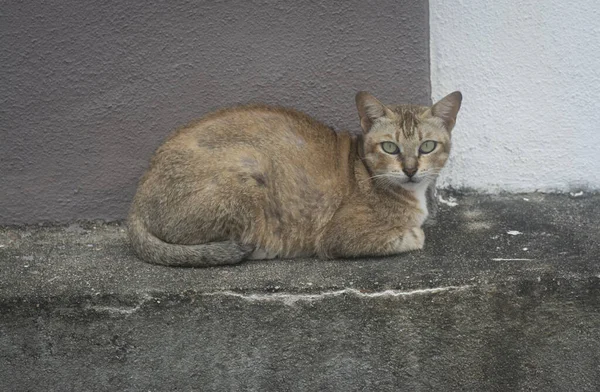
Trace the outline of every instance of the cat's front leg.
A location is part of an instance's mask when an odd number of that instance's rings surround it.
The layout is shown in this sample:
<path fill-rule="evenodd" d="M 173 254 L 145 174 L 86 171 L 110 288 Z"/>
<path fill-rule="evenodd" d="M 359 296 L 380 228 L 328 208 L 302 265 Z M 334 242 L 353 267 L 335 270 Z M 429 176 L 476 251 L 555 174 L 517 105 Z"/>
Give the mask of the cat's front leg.
<path fill-rule="evenodd" d="M 398 238 L 393 242 L 391 246 L 396 253 L 397 253 L 415 250 L 420 250 L 424 248 L 425 235 L 423 231 L 420 227 L 414 227 L 404 232 L 402 236 Z"/>
<path fill-rule="evenodd" d="M 346 226 L 337 226 L 333 229 L 327 232 L 323 238 L 318 253 L 323 257 L 332 258 L 383 256 L 387 256 L 415 250 L 423 249 L 425 237 L 423 230 L 419 227 L 415 227 L 401 230 L 397 229 L 390 230 L 382 227 L 372 226 L 368 229 L 364 226 L 358 231 L 355 225 L 350 225 Z"/>

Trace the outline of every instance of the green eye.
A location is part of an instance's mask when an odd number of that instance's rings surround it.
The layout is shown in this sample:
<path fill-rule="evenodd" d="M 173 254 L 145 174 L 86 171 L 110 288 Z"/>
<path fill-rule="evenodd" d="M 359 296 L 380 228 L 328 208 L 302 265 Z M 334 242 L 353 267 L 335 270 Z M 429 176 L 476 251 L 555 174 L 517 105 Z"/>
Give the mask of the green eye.
<path fill-rule="evenodd" d="M 419 149 L 419 152 L 423 154 L 427 154 L 431 152 L 436 148 L 438 142 L 429 140 L 422 143 Z"/>
<path fill-rule="evenodd" d="M 399 147 L 395 144 L 391 142 L 384 142 L 380 144 L 382 145 L 381 146 L 383 150 L 383 151 L 389 154 L 393 154 L 394 155 L 399 153 L 400 152 Z"/>

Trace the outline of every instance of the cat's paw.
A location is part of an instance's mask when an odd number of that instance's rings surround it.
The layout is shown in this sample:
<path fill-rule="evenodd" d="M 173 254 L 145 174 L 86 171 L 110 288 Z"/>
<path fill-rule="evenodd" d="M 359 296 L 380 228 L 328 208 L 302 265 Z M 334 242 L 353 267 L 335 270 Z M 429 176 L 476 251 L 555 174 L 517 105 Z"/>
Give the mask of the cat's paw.
<path fill-rule="evenodd" d="M 415 227 L 404 233 L 403 242 L 404 250 L 408 251 L 411 250 L 420 250 L 424 248 L 425 235 L 423 231 L 420 227 Z"/>
<path fill-rule="evenodd" d="M 277 252 L 272 251 L 268 251 L 259 247 L 252 252 L 248 258 L 250 260 L 265 260 L 277 258 Z"/>

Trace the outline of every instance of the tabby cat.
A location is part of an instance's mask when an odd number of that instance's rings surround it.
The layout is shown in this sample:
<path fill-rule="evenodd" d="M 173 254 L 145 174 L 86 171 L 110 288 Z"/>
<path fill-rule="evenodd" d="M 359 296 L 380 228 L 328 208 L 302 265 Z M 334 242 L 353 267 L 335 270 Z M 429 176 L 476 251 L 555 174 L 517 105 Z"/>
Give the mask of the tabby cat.
<path fill-rule="evenodd" d="M 356 99 L 362 134 L 340 133 L 297 110 L 265 106 L 243 106 L 217 111 L 173 133 L 156 152 L 147 171 L 140 181 L 129 215 L 128 233 L 135 252 L 146 262 L 173 266 L 212 266 L 238 263 L 245 259 L 262 259 L 303 257 L 340 258 L 390 255 L 424 248 L 424 234 L 421 227 L 428 214 L 426 193 L 447 160 L 451 145 L 451 134 L 463 97 L 457 90 L 430 107 L 408 105 L 386 106 L 367 92 L 358 92 Z"/>

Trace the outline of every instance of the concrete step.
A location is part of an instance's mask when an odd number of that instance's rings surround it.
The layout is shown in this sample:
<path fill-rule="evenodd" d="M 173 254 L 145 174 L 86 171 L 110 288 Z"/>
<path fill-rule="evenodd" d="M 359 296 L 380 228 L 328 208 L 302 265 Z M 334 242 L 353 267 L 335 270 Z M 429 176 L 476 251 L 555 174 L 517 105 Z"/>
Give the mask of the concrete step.
<path fill-rule="evenodd" d="M 128 248 L 122 224 L 78 223 L 64 227 L 0 228 L 0 391 L 499 391 L 596 391 L 600 389 L 600 194 L 584 194 L 580 196 L 531 194 L 500 196 L 464 195 L 442 205 L 434 225 L 426 227 L 426 250 L 390 258 L 323 261 L 312 259 L 249 262 L 233 267 L 205 269 L 179 269 L 148 265 L 136 259 Z"/>

